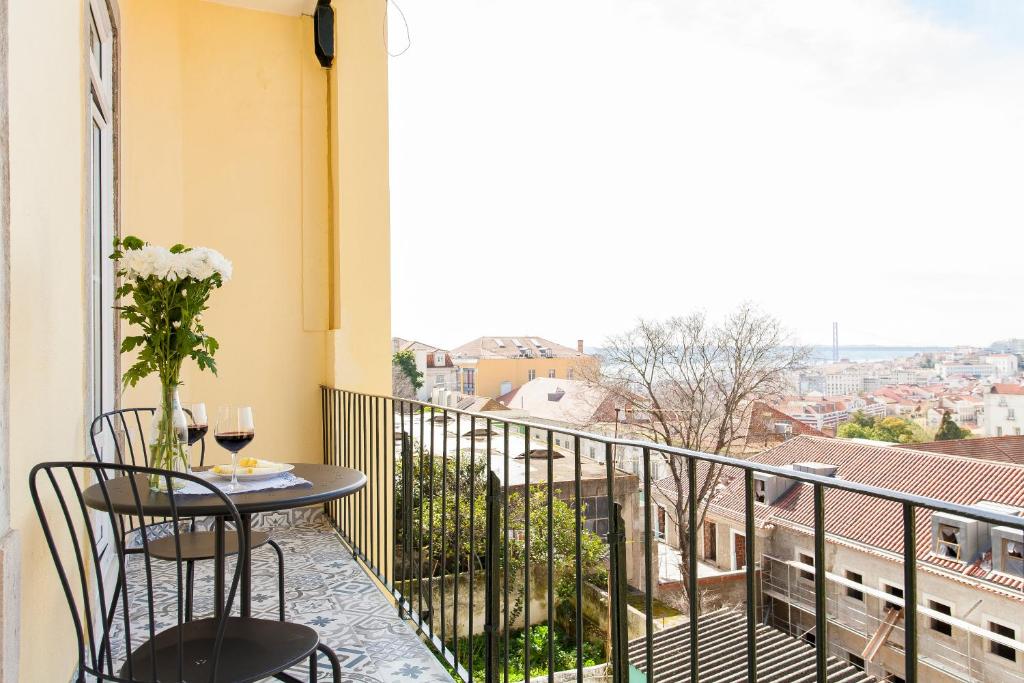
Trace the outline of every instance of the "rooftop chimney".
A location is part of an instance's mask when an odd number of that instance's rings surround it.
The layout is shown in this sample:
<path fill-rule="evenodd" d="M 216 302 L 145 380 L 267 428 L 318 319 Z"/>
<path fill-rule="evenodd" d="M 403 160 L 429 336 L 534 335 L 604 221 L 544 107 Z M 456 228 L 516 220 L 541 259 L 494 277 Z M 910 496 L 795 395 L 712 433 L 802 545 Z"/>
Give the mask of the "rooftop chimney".
<path fill-rule="evenodd" d="M 580 354 L 584 353 L 584 340 L 582 339 L 578 339 L 577 342 L 577 349 Z"/>

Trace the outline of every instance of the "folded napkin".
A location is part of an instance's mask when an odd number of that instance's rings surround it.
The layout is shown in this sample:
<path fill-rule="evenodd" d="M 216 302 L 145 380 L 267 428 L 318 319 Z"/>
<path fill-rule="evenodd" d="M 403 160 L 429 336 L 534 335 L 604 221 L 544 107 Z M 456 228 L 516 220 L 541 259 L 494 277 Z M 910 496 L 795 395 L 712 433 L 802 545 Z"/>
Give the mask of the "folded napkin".
<path fill-rule="evenodd" d="M 283 464 L 261 459 L 247 457 L 238 459 L 238 474 L 270 474 L 276 472 L 281 472 L 284 468 Z M 212 469 L 215 473 L 223 475 L 232 475 L 232 466 L 229 464 L 215 465 Z"/>
<path fill-rule="evenodd" d="M 237 491 L 225 492 L 230 494 L 247 493 L 263 490 L 312 486 L 311 482 L 288 472 L 256 481 L 249 481 L 245 480 L 239 481 Z M 193 473 L 197 477 L 203 479 L 217 488 L 223 490 L 231 481 L 211 471 Z M 174 491 L 175 495 L 211 495 L 209 490 L 194 482 L 187 482 L 184 487 Z M 227 470 L 230 472 L 230 465 Z"/>

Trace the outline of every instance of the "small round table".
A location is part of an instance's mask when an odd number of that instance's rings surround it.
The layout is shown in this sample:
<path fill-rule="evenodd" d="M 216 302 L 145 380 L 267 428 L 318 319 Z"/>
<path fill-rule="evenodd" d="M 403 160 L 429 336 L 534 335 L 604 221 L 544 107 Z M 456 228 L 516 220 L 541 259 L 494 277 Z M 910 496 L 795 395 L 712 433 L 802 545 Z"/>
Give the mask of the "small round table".
<path fill-rule="evenodd" d="M 303 485 L 284 489 L 273 489 L 228 495 L 239 511 L 244 528 L 238 531 L 248 539 L 251 531 L 251 516 L 256 513 L 286 510 L 335 500 L 359 491 L 367 482 L 366 476 L 358 470 L 333 465 L 299 463 L 294 465 L 293 474 L 310 482 L 312 486 Z M 166 493 L 150 491 L 146 475 L 136 475 L 136 488 L 139 499 L 137 504 L 132 488 L 126 477 L 118 477 L 105 482 L 109 505 L 99 484 L 91 485 L 84 493 L 84 501 L 90 508 L 135 516 L 140 508 L 146 517 L 172 517 L 170 499 Z M 216 532 L 223 536 L 225 507 L 220 499 L 213 495 L 179 495 L 174 498 L 177 515 L 182 518 L 210 516 L 215 518 Z M 251 549 L 242 560 L 240 595 L 240 612 L 243 617 L 251 616 Z M 214 605 L 218 615 L 224 601 L 224 555 L 214 557 L 215 592 Z"/>

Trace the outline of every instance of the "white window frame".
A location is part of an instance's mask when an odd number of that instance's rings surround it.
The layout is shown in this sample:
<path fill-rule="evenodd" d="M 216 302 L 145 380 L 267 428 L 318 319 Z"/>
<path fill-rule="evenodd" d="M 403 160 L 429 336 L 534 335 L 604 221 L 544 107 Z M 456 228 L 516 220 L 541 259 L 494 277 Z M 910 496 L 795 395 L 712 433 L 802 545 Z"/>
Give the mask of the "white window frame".
<path fill-rule="evenodd" d="M 85 59 L 89 86 L 87 108 L 87 185 L 88 207 L 85 222 L 86 240 L 88 309 L 87 328 L 87 381 L 86 424 L 91 425 L 93 417 L 117 407 L 119 359 L 117 320 L 113 310 L 115 280 L 113 264 L 108 258 L 117 229 L 115 198 L 116 186 L 115 113 L 115 58 L 116 46 L 113 8 L 104 0 L 84 0 Z M 105 461 L 113 447 L 113 442 L 98 444 L 101 456 Z M 98 58 L 91 49 L 93 27 L 100 46 Z M 86 443 L 86 452 L 91 454 L 91 445 Z"/>
<path fill-rule="evenodd" d="M 118 163 L 116 140 L 117 18 L 116 0 L 83 0 L 84 63 L 88 81 L 86 108 L 87 113 L 85 142 L 87 211 L 84 220 L 85 263 L 87 304 L 86 333 L 86 379 L 85 452 L 89 458 L 93 457 L 89 427 L 96 415 L 117 408 L 119 381 L 119 329 L 113 307 L 115 282 L 114 267 L 108 256 L 112 248 L 112 240 L 118 233 L 117 206 L 116 202 Z M 106 518 L 97 512 L 95 521 L 97 551 L 103 556 L 102 581 L 112 592 L 116 577 L 116 554 L 109 552 L 108 534 L 114 531 Z M 116 446 L 111 430 L 103 430 L 104 440 L 97 442 L 100 460 L 112 461 Z M 93 27 L 101 48 L 98 57 L 92 50 Z M 92 599 L 98 601 L 98 587 L 94 584 Z M 102 619 L 102 612 L 94 610 L 94 619 Z"/>
<path fill-rule="evenodd" d="M 528 372 L 528 381 L 532 381 L 532 380 L 536 379 L 536 370 L 534 369 L 529 369 Z"/>

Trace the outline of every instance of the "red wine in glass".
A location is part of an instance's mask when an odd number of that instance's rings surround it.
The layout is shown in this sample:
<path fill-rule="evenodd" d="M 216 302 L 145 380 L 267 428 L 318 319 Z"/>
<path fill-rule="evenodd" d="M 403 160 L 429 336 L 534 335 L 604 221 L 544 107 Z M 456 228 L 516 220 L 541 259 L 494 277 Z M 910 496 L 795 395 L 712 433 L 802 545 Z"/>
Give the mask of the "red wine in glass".
<path fill-rule="evenodd" d="M 231 452 L 232 456 L 232 474 L 231 481 L 225 489 L 228 492 L 233 492 L 239 489 L 237 477 L 237 453 L 254 440 L 255 432 L 252 408 L 248 406 L 234 407 L 220 407 L 218 418 L 214 432 L 215 439 L 220 446 Z"/>
<path fill-rule="evenodd" d="M 223 432 L 215 434 L 215 439 L 219 445 L 234 454 L 236 454 L 246 446 L 253 441 L 255 435 L 254 431 L 238 431 L 236 432 Z M 204 434 L 206 428 L 204 427 Z"/>
<path fill-rule="evenodd" d="M 204 438 L 208 431 L 208 425 L 204 424 L 199 425 L 195 424 L 188 424 L 188 445 L 191 446 L 203 438 Z"/>

